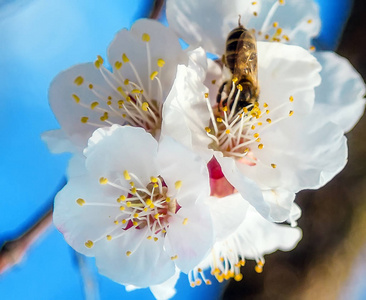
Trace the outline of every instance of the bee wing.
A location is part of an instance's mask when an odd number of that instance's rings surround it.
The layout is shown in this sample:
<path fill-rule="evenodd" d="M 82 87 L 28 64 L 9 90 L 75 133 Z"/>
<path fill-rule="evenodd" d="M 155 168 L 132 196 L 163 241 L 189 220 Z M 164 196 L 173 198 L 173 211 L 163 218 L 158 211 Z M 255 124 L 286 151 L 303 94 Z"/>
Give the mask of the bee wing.
<path fill-rule="evenodd" d="M 253 34 L 249 31 L 245 30 L 240 37 L 238 41 L 237 50 L 237 58 L 234 69 L 233 75 L 239 79 L 243 79 L 244 78 L 248 81 L 254 86 L 258 86 L 257 55 L 257 51 L 256 40 Z"/>

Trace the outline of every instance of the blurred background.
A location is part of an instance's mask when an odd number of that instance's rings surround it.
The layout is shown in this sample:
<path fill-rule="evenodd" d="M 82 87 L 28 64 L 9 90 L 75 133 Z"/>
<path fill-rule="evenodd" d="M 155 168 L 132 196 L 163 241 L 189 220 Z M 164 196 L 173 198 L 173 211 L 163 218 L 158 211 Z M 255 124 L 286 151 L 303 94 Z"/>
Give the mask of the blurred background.
<path fill-rule="evenodd" d="M 0 117 L 2 146 L 0 150 L 0 246 L 7 241 L 15 239 L 23 234 L 51 209 L 54 195 L 64 185 L 64 176 L 68 155 L 52 155 L 40 139 L 40 133 L 59 127 L 48 105 L 47 93 L 50 82 L 60 71 L 80 62 L 93 61 L 98 53 L 106 57 L 106 49 L 117 31 L 124 27 L 129 28 L 136 19 L 150 15 L 154 4 L 154 0 L 113 0 L 102 2 L 83 0 L 0 0 Z M 296 200 L 304 211 L 299 226 L 303 229 L 304 237 L 295 250 L 289 253 L 275 253 L 266 257 L 266 264 L 262 274 L 255 273 L 253 264 L 247 263 L 243 270 L 244 278 L 241 282 L 230 282 L 220 285 L 214 281 L 213 285 L 190 288 L 186 276 L 181 276 L 178 282 L 176 299 L 366 299 L 366 186 L 365 182 L 366 166 L 366 121 L 364 117 L 348 136 L 349 142 L 349 162 L 344 171 L 325 187 L 317 191 L 306 191 L 299 194 Z M 154 299 L 147 289 L 127 293 L 123 287 L 97 274 L 92 261 L 76 254 L 64 241 L 61 235 L 51 224 L 48 216 L 43 223 L 46 233 L 33 243 L 36 236 L 30 234 L 31 239 L 22 240 L 27 245 L 31 245 L 23 258 L 21 252 L 14 258 L 21 261 L 10 269 L 6 269 L 6 262 L 0 258 L 0 299 Z M 347 57 L 365 79 L 366 74 L 365 19 L 362 15 L 366 8 L 364 1 L 332 0 L 319 0 L 323 25 L 321 34 L 314 43 L 318 49 L 336 50 L 340 55 Z M 7 244 L 1 253 L 10 253 L 13 244 Z"/>

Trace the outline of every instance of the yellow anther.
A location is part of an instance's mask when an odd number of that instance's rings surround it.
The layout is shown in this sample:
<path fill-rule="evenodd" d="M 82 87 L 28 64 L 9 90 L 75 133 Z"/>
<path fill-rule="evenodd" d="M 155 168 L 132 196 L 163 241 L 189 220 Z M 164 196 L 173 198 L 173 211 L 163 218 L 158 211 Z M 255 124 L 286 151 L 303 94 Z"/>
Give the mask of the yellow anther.
<path fill-rule="evenodd" d="M 120 211 L 124 211 L 125 209 L 125 207 L 124 206 L 120 206 Z"/>
<path fill-rule="evenodd" d="M 235 84 L 238 80 L 238 78 L 237 77 L 233 77 L 232 80 L 233 83 Z"/>
<path fill-rule="evenodd" d="M 82 206 L 86 203 L 84 199 L 80 198 L 79 197 L 76 201 L 76 203 L 81 206 Z"/>
<path fill-rule="evenodd" d="M 290 102 L 293 102 L 294 101 L 294 97 L 292 96 L 290 96 L 289 99 Z"/>
<path fill-rule="evenodd" d="M 292 116 L 294 113 L 295 112 L 291 110 L 289 113 L 289 116 Z"/>
<path fill-rule="evenodd" d="M 133 94 L 140 94 L 141 92 L 142 91 L 138 89 L 134 89 L 130 92 Z"/>
<path fill-rule="evenodd" d="M 147 42 L 151 41 L 150 40 L 150 38 L 149 34 L 145 33 L 143 33 L 142 37 L 142 41 Z"/>
<path fill-rule="evenodd" d="M 76 103 L 79 103 L 80 102 L 80 98 L 75 94 L 72 94 L 72 97 Z"/>
<path fill-rule="evenodd" d="M 227 112 L 228 109 L 227 106 L 224 106 L 222 109 L 222 111 Z"/>
<path fill-rule="evenodd" d="M 244 153 L 248 153 L 250 150 L 251 149 L 247 148 L 244 150 Z"/>
<path fill-rule="evenodd" d="M 244 113 L 248 113 L 248 109 L 245 107 L 244 106 L 243 111 Z"/>
<path fill-rule="evenodd" d="M 155 177 L 151 176 L 150 179 L 151 182 L 154 183 L 158 182 L 158 179 Z"/>
<path fill-rule="evenodd" d="M 85 242 L 85 246 L 88 248 L 92 248 L 94 244 L 91 240 L 87 240 L 89 241 Z"/>
<path fill-rule="evenodd" d="M 134 221 L 132 222 L 133 226 L 137 227 L 139 225 L 137 221 Z"/>
<path fill-rule="evenodd" d="M 156 237 L 154 237 L 154 241 L 157 242 L 158 240 L 158 238 Z"/>
<path fill-rule="evenodd" d="M 200 268 L 197 269 L 198 272 L 202 272 L 203 270 Z"/>
<path fill-rule="evenodd" d="M 263 269 L 263 267 L 258 265 L 255 266 L 255 271 L 258 273 L 262 273 Z"/>
<path fill-rule="evenodd" d="M 126 224 L 127 222 L 126 218 L 125 220 L 124 218 L 121 222 L 122 224 Z"/>
<path fill-rule="evenodd" d="M 168 203 L 171 201 L 170 197 L 167 197 L 165 201 Z"/>
<path fill-rule="evenodd" d="M 268 119 L 267 117 L 266 122 L 271 123 L 272 121 L 269 117 Z"/>
<path fill-rule="evenodd" d="M 182 182 L 183 181 L 179 180 L 175 182 L 175 189 L 180 189 L 182 186 Z"/>
<path fill-rule="evenodd" d="M 275 22 L 272 24 L 274 28 L 278 27 L 278 22 Z"/>
<path fill-rule="evenodd" d="M 256 18 L 258 15 L 258 13 L 257 12 L 253 12 L 253 14 Z"/>
<path fill-rule="evenodd" d="M 208 93 L 205 93 L 204 96 L 206 99 L 210 96 L 209 95 Z"/>
<path fill-rule="evenodd" d="M 118 225 L 119 223 L 117 219 L 116 221 L 115 219 L 114 224 Z"/>
<path fill-rule="evenodd" d="M 310 51 L 315 51 L 316 50 L 315 46 L 311 46 L 310 49 Z"/>
<path fill-rule="evenodd" d="M 94 102 L 93 103 L 92 102 L 90 106 L 92 110 L 100 104 L 98 102 Z"/>
<path fill-rule="evenodd" d="M 132 181 L 128 183 L 131 185 L 129 186 L 134 187 L 135 185 L 136 184 Z"/>
<path fill-rule="evenodd" d="M 230 129 L 228 129 L 224 132 L 227 134 L 230 134 Z"/>
<path fill-rule="evenodd" d="M 132 203 L 129 201 L 127 201 L 126 204 L 127 207 L 131 207 Z"/>
<path fill-rule="evenodd" d="M 159 213 L 156 213 L 154 216 L 155 219 L 159 219 L 160 215 Z"/>
<path fill-rule="evenodd" d="M 127 96 L 126 99 L 127 102 L 131 102 L 131 97 L 129 96 Z"/>
<path fill-rule="evenodd" d="M 115 69 L 119 70 L 122 66 L 122 62 L 118 61 L 116 61 L 114 65 Z"/>
<path fill-rule="evenodd" d="M 276 31 L 276 36 L 277 36 L 281 35 L 282 31 L 282 28 L 278 28 Z"/>
<path fill-rule="evenodd" d="M 255 129 L 255 125 L 252 125 L 251 128 L 253 131 Z"/>
<path fill-rule="evenodd" d="M 124 100 L 118 100 L 118 103 L 117 101 L 118 105 L 122 106 L 124 104 Z"/>
<path fill-rule="evenodd" d="M 150 240 L 152 239 L 152 236 L 148 236 L 147 239 Z"/>
<path fill-rule="evenodd" d="M 159 185 L 156 183 L 152 186 L 155 188 L 158 188 Z"/>
<path fill-rule="evenodd" d="M 143 102 L 141 106 L 141 109 L 144 111 L 148 111 L 149 104 L 147 102 Z"/>
<path fill-rule="evenodd" d="M 205 127 L 206 132 L 209 133 L 211 132 L 211 129 L 209 127 Z"/>
<path fill-rule="evenodd" d="M 256 123 L 259 125 L 257 126 L 262 126 L 264 124 L 261 122 Z"/>
<path fill-rule="evenodd" d="M 112 101 L 108 100 L 107 103 L 107 104 L 109 107 L 112 103 Z"/>
<path fill-rule="evenodd" d="M 219 123 L 220 123 L 224 120 L 220 117 L 217 117 L 216 121 Z"/>
<path fill-rule="evenodd" d="M 155 80 L 153 79 L 159 74 L 157 73 L 159 72 L 155 71 L 151 73 L 150 78 L 151 80 Z"/>
<path fill-rule="evenodd" d="M 88 85 L 89 89 L 93 89 L 93 84 L 90 84 Z"/>
<path fill-rule="evenodd" d="M 131 178 L 127 170 L 126 169 L 123 173 L 123 175 L 126 181 L 127 180 L 131 180 Z"/>
<path fill-rule="evenodd" d="M 99 55 L 98 54 L 97 59 L 94 63 L 95 67 L 98 69 L 102 66 L 104 62 L 103 58 Z"/>
<path fill-rule="evenodd" d="M 261 140 L 262 139 L 258 138 L 257 137 L 256 142 L 260 142 Z"/>
<path fill-rule="evenodd" d="M 138 218 L 139 216 L 138 212 L 137 214 L 136 212 L 133 216 L 134 218 Z"/>
<path fill-rule="evenodd" d="M 234 278 L 235 281 L 241 281 L 243 277 L 244 276 L 240 273 L 238 274 L 236 274 Z"/>
<path fill-rule="evenodd" d="M 149 197 L 146 201 L 146 205 L 149 206 L 152 204 L 152 201 Z"/>
<path fill-rule="evenodd" d="M 311 24 L 313 20 L 311 19 L 310 19 L 306 21 L 308 22 L 306 23 Z"/>
<path fill-rule="evenodd" d="M 131 191 L 130 189 L 131 194 L 136 194 L 137 191 L 135 187 L 133 187 L 132 189 L 131 187 Z"/>
<path fill-rule="evenodd" d="M 87 123 L 89 119 L 88 117 L 82 117 L 81 119 L 81 123 Z"/>
<path fill-rule="evenodd" d="M 269 39 L 269 35 L 267 33 L 265 36 L 266 41 L 267 40 Z"/>
<path fill-rule="evenodd" d="M 279 4 L 282 5 L 286 4 L 285 3 L 285 0 L 279 0 Z"/>
<path fill-rule="evenodd" d="M 203 282 L 199 279 L 197 279 L 195 283 L 196 283 L 197 286 L 200 286 L 202 283 Z"/>
<path fill-rule="evenodd" d="M 259 133 L 255 133 L 253 136 L 255 137 L 253 138 L 258 138 L 259 137 Z"/>
<path fill-rule="evenodd" d="M 255 5 L 258 3 L 255 1 L 250 4 Z"/>
<path fill-rule="evenodd" d="M 287 41 L 291 40 L 290 39 L 287 35 L 283 35 L 283 39 L 285 39 Z"/>
<path fill-rule="evenodd" d="M 266 110 L 266 114 L 269 114 L 270 110 Z"/>
<path fill-rule="evenodd" d="M 104 113 L 100 118 L 101 121 L 106 121 L 109 117 L 109 116 L 108 112 L 104 112 Z"/>
<path fill-rule="evenodd" d="M 126 256 L 130 256 L 132 252 L 131 251 L 127 251 L 126 254 Z"/>
<path fill-rule="evenodd" d="M 259 144 L 258 147 L 258 149 L 263 149 L 263 144 Z"/>
<path fill-rule="evenodd" d="M 243 89 L 242 85 L 240 84 L 239 84 L 236 86 L 239 91 L 242 91 Z"/>
<path fill-rule="evenodd" d="M 112 240 L 112 236 L 111 235 L 107 235 L 106 237 L 108 241 Z"/>
<path fill-rule="evenodd" d="M 186 225 L 188 222 L 188 218 L 185 218 L 182 223 L 184 225 Z"/>
<path fill-rule="evenodd" d="M 108 183 L 108 179 L 104 177 L 100 177 L 99 182 L 101 184 L 107 184 Z"/>
<path fill-rule="evenodd" d="M 129 61 L 129 59 L 125 53 L 124 52 L 122 56 L 122 60 L 124 63 L 128 63 Z"/>
<path fill-rule="evenodd" d="M 174 255 L 176 256 L 172 256 L 171 259 L 172 260 L 176 260 L 178 257 L 178 255 Z"/>
<path fill-rule="evenodd" d="M 149 206 L 151 209 L 155 208 L 155 205 L 153 203 Z"/>
<path fill-rule="evenodd" d="M 159 59 L 157 60 L 157 64 L 159 67 L 163 67 L 165 65 L 165 61 L 163 59 Z"/>
<path fill-rule="evenodd" d="M 206 282 L 205 280 L 206 285 L 211 285 L 213 283 L 211 281 L 207 279 Z"/>
<path fill-rule="evenodd" d="M 277 167 L 276 164 L 272 163 L 271 166 L 271 167 L 275 169 Z"/>
<path fill-rule="evenodd" d="M 130 81 L 128 80 L 130 79 L 125 79 L 124 81 L 124 85 L 128 85 Z"/>
<path fill-rule="evenodd" d="M 84 78 L 81 76 L 79 76 L 74 79 L 74 83 L 79 86 L 84 82 Z"/>
<path fill-rule="evenodd" d="M 211 83 L 214 85 L 216 82 L 216 80 L 212 80 Z"/>

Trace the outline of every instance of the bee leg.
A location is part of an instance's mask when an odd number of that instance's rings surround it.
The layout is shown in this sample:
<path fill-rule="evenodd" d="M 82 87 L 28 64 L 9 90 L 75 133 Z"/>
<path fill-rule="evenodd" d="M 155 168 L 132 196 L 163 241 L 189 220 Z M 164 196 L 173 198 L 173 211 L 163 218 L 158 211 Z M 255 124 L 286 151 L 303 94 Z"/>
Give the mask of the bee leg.
<path fill-rule="evenodd" d="M 226 81 L 220 86 L 217 96 L 216 101 L 219 107 L 219 108 L 224 106 L 226 106 L 227 100 L 226 98 L 223 102 L 222 99 L 222 94 L 227 83 L 227 81 Z M 221 102 L 222 100 L 222 104 Z"/>

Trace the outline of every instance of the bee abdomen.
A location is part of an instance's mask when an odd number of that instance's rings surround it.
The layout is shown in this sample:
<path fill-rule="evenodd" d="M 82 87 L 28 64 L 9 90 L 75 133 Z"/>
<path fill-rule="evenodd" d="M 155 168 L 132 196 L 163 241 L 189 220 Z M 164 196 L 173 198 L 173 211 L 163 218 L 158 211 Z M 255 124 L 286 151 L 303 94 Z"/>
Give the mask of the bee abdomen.
<path fill-rule="evenodd" d="M 238 45 L 242 39 L 242 37 L 243 33 L 247 31 L 244 27 L 240 26 L 231 31 L 228 36 L 226 43 L 226 50 L 225 61 L 226 65 L 230 70 L 232 73 L 234 72 L 235 64 L 237 60 L 237 53 Z"/>

